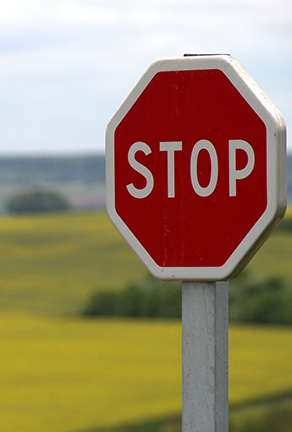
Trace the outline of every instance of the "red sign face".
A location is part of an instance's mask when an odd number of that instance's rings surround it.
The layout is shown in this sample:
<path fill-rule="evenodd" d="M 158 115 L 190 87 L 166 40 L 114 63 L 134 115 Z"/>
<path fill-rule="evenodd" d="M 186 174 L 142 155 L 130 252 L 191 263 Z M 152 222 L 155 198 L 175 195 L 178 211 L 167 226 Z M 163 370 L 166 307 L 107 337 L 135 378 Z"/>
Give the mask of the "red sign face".
<path fill-rule="evenodd" d="M 188 277 L 189 269 L 200 269 L 198 279 L 213 279 L 217 269 L 228 267 L 231 258 L 267 210 L 269 197 L 268 186 L 268 137 L 267 124 L 225 73 L 219 68 L 192 68 L 185 70 L 163 70 L 156 72 L 126 111 L 112 132 L 112 147 L 114 158 L 112 168 L 113 178 L 115 219 L 123 222 L 122 234 L 128 230 L 137 241 L 138 247 L 148 255 L 156 268 L 160 269 L 161 277 L 174 278 L 195 278 L 194 273 Z M 175 269 L 180 269 L 178 277 L 175 273 Z M 172 269 L 168 275 L 165 270 Z"/>

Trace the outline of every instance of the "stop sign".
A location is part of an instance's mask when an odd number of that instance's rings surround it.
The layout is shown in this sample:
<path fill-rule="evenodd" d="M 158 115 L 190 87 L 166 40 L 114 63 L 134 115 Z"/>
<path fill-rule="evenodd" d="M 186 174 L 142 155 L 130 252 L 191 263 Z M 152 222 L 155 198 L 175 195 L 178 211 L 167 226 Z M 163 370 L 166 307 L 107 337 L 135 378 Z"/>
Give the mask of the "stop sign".
<path fill-rule="evenodd" d="M 203 280 L 220 280 L 232 278 L 243 268 L 284 215 L 286 204 L 285 124 L 281 115 L 236 60 L 226 55 L 211 55 L 162 60 L 151 65 L 113 116 L 107 127 L 106 150 L 107 209 L 112 222 L 152 273 L 161 279 Z"/>

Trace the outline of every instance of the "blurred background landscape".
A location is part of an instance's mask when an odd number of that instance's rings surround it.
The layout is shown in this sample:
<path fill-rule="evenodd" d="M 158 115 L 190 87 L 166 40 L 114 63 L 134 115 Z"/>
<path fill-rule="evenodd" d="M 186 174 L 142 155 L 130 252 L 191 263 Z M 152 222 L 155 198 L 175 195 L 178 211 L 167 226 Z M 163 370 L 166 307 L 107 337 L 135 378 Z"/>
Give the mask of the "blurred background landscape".
<path fill-rule="evenodd" d="M 1 382 L 0 405 L 1 431 L 29 431 L 92 432 L 97 431 L 180 432 L 181 387 L 181 283 L 157 281 L 146 272 L 145 268 L 110 223 L 105 211 L 104 156 L 0 158 L 1 209 L 0 228 L 0 284 Z M 292 210 L 289 204 L 285 218 L 241 275 L 230 283 L 230 432 L 288 432 L 292 428 L 292 288 L 291 279 L 292 257 Z M 291 155 L 288 159 L 289 196 L 291 196 Z"/>
<path fill-rule="evenodd" d="M 95 209 L 105 209 L 105 156 L 101 155 L 91 156 L 35 157 L 12 157 L 0 158 L 0 213 L 4 214 L 9 211 L 8 206 L 9 201 L 15 196 L 19 194 L 35 191 L 44 192 L 53 192 L 65 199 L 73 210 Z"/>
<path fill-rule="evenodd" d="M 147 273 L 144 267 L 110 223 L 105 212 L 105 129 L 110 118 L 150 63 L 159 58 L 180 57 L 185 53 L 229 53 L 239 61 L 281 112 L 287 124 L 287 185 L 288 209 L 285 218 L 238 278 L 230 282 L 230 432 L 292 432 L 292 146 L 290 136 L 292 121 L 292 8 L 289 0 L 124 0 L 0 0 L 0 352 L 0 432 L 179 432 L 181 409 L 181 353 L 180 284 L 157 281 Z"/>

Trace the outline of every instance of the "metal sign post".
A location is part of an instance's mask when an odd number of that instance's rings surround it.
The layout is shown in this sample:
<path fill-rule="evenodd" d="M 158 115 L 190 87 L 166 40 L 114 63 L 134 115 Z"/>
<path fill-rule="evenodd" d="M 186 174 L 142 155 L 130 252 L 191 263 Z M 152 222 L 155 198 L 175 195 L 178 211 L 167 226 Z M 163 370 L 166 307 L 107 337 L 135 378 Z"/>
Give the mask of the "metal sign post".
<path fill-rule="evenodd" d="M 228 432 L 228 282 L 183 282 L 182 289 L 182 406 L 182 432 Z"/>

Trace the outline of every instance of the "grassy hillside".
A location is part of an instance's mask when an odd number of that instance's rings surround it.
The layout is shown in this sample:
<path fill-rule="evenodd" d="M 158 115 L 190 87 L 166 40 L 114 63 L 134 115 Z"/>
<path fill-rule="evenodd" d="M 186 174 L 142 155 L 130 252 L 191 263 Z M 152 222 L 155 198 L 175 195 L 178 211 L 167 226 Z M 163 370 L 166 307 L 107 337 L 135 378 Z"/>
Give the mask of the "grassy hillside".
<path fill-rule="evenodd" d="M 92 290 L 108 288 L 117 289 L 128 280 L 135 280 L 145 273 L 144 267 L 125 243 L 110 223 L 105 213 L 93 213 L 89 214 L 72 214 L 7 218 L 0 219 L 0 284 L 1 288 L 0 303 L 0 311 L 12 310 L 41 314 L 68 314 L 76 312 Z"/>
<path fill-rule="evenodd" d="M 250 262 L 248 268 L 252 271 L 264 277 L 277 275 L 285 279 L 292 289 L 292 232 L 283 231 L 278 229 L 266 242 Z"/>
<path fill-rule="evenodd" d="M 53 315 L 58 314 L 69 314 L 79 311 L 91 291 L 108 289 L 115 290 L 120 289 L 129 281 L 136 281 L 147 273 L 144 267 L 110 223 L 104 211 L 99 213 L 67 214 L 6 218 L 0 218 L 0 284 L 1 288 L 0 299 L 0 311 L 15 310 L 32 313 Z M 291 286 L 292 252 L 292 231 L 278 230 L 268 240 L 251 262 L 248 268 L 260 275 L 281 275 Z M 287 214 L 291 218 L 291 212 Z"/>

